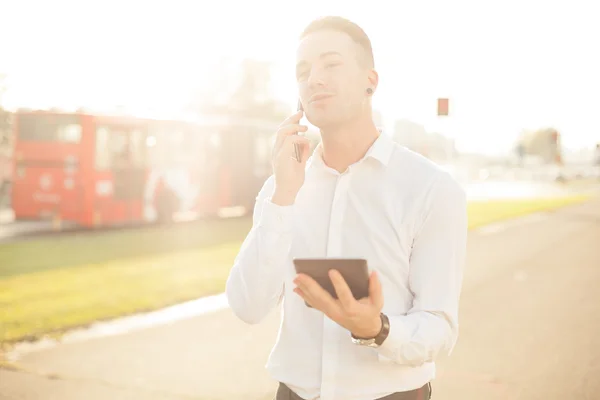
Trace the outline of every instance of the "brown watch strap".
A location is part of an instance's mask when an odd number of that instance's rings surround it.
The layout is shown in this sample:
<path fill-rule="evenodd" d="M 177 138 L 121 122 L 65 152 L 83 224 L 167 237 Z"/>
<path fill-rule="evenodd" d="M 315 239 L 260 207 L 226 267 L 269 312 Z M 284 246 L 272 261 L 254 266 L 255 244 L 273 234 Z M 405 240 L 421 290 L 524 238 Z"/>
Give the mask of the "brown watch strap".
<path fill-rule="evenodd" d="M 383 343 L 388 336 L 390 331 L 390 325 L 388 316 L 382 313 L 381 312 L 382 327 L 381 331 L 379 333 L 375 338 L 375 343 L 379 346 Z"/>
<path fill-rule="evenodd" d="M 379 346 L 383 343 L 388 336 L 389 335 L 390 327 L 389 319 L 387 315 L 383 313 L 380 313 L 381 323 L 382 321 L 382 326 L 380 331 L 375 337 L 371 338 L 360 338 L 353 335 L 351 336 L 357 339 L 361 339 L 365 340 L 374 339 L 376 345 Z"/>

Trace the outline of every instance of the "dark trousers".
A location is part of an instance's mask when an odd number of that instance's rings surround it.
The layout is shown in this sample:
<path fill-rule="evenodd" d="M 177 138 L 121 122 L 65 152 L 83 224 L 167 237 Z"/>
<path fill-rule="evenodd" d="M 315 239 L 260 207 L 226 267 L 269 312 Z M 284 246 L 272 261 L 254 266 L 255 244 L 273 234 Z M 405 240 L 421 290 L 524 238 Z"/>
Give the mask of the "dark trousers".
<path fill-rule="evenodd" d="M 375 400 L 427 400 L 431 399 L 431 395 L 432 391 L 430 382 L 418 389 L 413 390 L 406 392 L 398 392 Z M 277 392 L 276 396 L 274 400 L 304 400 L 296 394 L 284 384 L 280 382 Z"/>

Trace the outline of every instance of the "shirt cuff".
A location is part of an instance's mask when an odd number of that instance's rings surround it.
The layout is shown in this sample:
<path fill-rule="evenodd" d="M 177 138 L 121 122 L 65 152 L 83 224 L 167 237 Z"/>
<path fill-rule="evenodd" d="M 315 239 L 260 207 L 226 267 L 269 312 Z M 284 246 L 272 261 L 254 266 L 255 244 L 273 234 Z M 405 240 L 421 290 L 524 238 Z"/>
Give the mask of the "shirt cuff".
<path fill-rule="evenodd" d="M 405 349 L 405 347 L 409 342 L 411 338 L 411 332 L 401 319 L 397 317 L 388 316 L 390 329 L 387 337 L 381 345 L 377 348 L 378 352 L 378 360 L 385 362 L 401 362 L 401 360 L 405 358 L 402 353 Z"/>
<path fill-rule="evenodd" d="M 263 203 L 261 216 L 259 222 L 259 226 L 266 228 L 267 230 L 279 233 L 288 233 L 292 231 L 293 223 L 293 205 L 286 206 L 282 206 L 272 203 L 270 198 L 266 198 Z"/>

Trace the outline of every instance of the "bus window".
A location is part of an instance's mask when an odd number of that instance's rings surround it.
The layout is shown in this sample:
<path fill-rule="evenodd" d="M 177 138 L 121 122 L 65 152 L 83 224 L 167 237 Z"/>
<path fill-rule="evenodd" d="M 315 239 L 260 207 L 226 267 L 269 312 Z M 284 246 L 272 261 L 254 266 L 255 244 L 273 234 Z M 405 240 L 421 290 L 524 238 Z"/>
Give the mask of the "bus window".
<path fill-rule="evenodd" d="M 74 143 L 79 143 L 81 139 L 82 134 L 82 130 L 81 125 L 77 124 L 71 124 L 67 125 L 62 125 L 58 127 L 57 132 L 59 142 Z"/>
<path fill-rule="evenodd" d="M 134 129 L 130 131 L 129 141 L 130 153 L 132 164 L 136 167 L 145 167 L 146 143 L 145 134 L 139 129 Z"/>
<path fill-rule="evenodd" d="M 95 158 L 95 169 L 99 171 L 104 171 L 110 169 L 110 155 L 111 153 L 109 147 L 109 132 L 107 128 L 103 127 L 96 128 Z"/>
<path fill-rule="evenodd" d="M 77 115 L 30 114 L 20 114 L 18 117 L 18 130 L 17 134 L 20 141 L 56 142 L 70 143 L 79 143 L 81 139 L 82 131 L 80 119 Z"/>
<path fill-rule="evenodd" d="M 149 131 L 148 138 L 145 143 L 148 153 L 148 165 L 154 167 L 161 168 L 186 167 L 196 162 L 198 156 L 197 139 L 194 131 L 189 127 L 183 124 L 177 124 L 166 122 L 159 122 L 151 125 Z"/>
<path fill-rule="evenodd" d="M 140 129 L 130 128 L 125 128 L 104 125 L 96 127 L 95 166 L 96 170 L 101 171 L 112 170 L 116 168 L 129 167 L 141 168 L 145 166 L 146 140 L 144 133 Z"/>

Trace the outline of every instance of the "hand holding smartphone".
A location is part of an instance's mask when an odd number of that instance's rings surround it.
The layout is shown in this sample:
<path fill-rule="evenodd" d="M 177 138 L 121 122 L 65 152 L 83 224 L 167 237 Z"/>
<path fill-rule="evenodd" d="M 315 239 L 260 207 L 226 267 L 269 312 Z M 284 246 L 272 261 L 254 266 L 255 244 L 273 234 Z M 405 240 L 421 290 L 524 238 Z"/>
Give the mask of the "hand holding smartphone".
<path fill-rule="evenodd" d="M 308 127 L 300 123 L 303 114 L 301 104 L 299 104 L 299 110 L 294 114 L 285 120 L 280 126 L 276 134 L 276 139 L 273 151 L 273 165 L 275 181 L 275 190 L 271 198 L 272 202 L 279 205 L 290 205 L 294 203 L 296 195 L 304 183 L 305 173 L 305 164 L 308 157 L 309 142 L 306 137 L 299 135 L 300 132 L 306 132 Z"/>
<path fill-rule="evenodd" d="M 301 163 L 302 161 L 301 156 L 302 158 L 302 152 L 298 143 L 294 143 L 294 149 L 295 157 L 297 162 Z M 297 107 L 297 111 L 304 111 L 303 108 L 300 98 L 298 101 Z"/>

